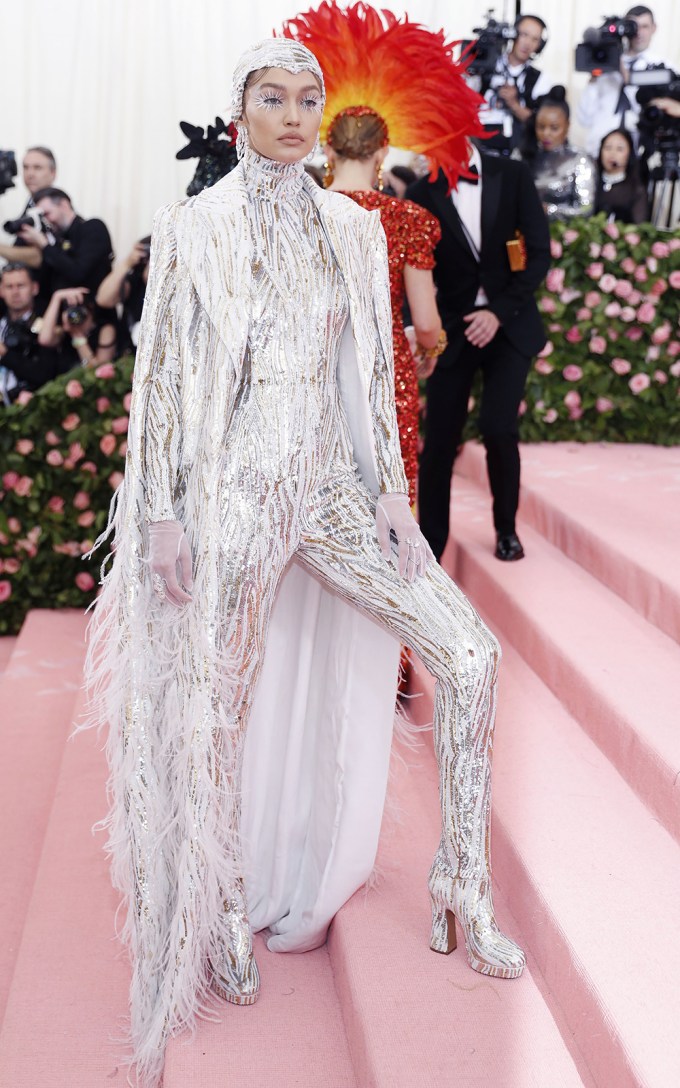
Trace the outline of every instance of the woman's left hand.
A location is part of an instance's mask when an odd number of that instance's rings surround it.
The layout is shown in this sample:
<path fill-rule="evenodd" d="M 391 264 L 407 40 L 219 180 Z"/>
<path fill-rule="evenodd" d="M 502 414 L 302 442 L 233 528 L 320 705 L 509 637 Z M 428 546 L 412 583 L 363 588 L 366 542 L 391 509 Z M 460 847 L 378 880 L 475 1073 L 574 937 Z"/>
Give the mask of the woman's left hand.
<path fill-rule="evenodd" d="M 410 582 L 423 575 L 430 562 L 434 562 L 434 557 L 411 511 L 408 496 L 400 493 L 388 493 L 380 495 L 376 508 L 376 529 L 383 557 L 389 561 L 391 554 L 391 545 L 390 532 L 395 533 L 398 549 L 398 572 Z"/>

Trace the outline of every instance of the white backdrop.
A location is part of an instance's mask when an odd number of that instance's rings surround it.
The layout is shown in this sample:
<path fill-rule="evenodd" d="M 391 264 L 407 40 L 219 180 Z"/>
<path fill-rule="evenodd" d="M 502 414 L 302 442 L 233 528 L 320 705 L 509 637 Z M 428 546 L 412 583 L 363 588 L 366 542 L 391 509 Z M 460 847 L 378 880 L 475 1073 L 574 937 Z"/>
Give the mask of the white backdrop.
<path fill-rule="evenodd" d="M 249 3 L 215 0 L 0 0 L 3 34 L 3 118 L 0 148 L 16 150 L 19 163 L 25 147 L 42 143 L 54 149 L 59 165 L 57 184 L 72 195 L 77 210 L 86 217 L 101 216 L 110 228 L 118 257 L 148 229 L 153 212 L 162 203 L 182 196 L 195 167 L 195 160 L 179 163 L 173 155 L 185 142 L 177 124 L 181 119 L 203 126 L 227 109 L 232 66 L 243 48 L 280 27 L 281 21 L 312 5 L 296 6 L 294 0 L 253 0 Z M 605 15 L 625 12 L 624 4 L 586 0 L 530 0 L 522 5 L 524 11 L 535 11 L 547 21 L 551 38 L 538 63 L 555 81 L 567 85 L 573 103 L 586 78 L 572 73 L 573 49 L 585 26 L 597 25 Z M 482 18 L 488 4 L 469 0 L 408 0 L 404 3 L 378 0 L 376 6 L 389 6 L 436 29 L 443 27 L 450 38 L 467 37 Z M 659 29 L 653 48 L 680 67 L 680 4 L 675 0 L 654 0 L 652 5 Z M 17 188 L 0 197 L 0 223 L 20 211 L 26 195 L 19 179 Z M 504 15 L 502 0 L 496 0 L 496 18 Z M 508 16 L 514 17 L 515 2 L 505 4 Z"/>

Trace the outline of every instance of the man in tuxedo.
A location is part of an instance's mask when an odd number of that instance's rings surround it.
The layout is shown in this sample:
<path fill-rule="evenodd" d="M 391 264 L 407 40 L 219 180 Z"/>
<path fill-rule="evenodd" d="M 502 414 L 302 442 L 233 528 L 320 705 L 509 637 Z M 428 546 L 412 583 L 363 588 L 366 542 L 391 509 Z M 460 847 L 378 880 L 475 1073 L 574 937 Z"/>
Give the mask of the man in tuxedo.
<path fill-rule="evenodd" d="M 519 498 L 520 468 L 518 441 L 518 411 L 532 358 L 543 347 L 546 337 L 534 296 L 550 265 L 550 241 L 547 220 L 527 166 L 522 162 L 486 155 L 471 147 L 470 180 L 460 179 L 458 189 L 447 195 L 447 183 L 442 173 L 433 184 L 424 178 L 408 189 L 406 196 L 432 212 L 440 221 L 443 235 L 435 251 L 435 277 L 438 305 L 449 343 L 427 385 L 426 437 L 419 472 L 419 510 L 421 529 L 439 560 L 448 539 L 451 474 L 467 416 L 469 398 L 475 372 L 480 368 L 483 382 L 479 424 L 487 455 L 487 469 L 492 494 L 497 558 L 507 561 L 523 558 L 524 552 L 516 532 L 515 520 Z M 517 231 L 523 238 L 522 270 L 512 271 L 507 243 L 515 243 L 513 252 L 517 254 Z"/>

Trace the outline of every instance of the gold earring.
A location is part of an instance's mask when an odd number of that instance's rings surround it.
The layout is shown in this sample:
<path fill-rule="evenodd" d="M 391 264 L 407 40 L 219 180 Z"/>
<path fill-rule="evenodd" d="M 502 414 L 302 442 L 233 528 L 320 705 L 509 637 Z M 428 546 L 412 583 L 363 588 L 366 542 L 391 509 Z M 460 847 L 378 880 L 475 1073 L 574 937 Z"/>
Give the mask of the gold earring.
<path fill-rule="evenodd" d="M 334 175 L 330 164 L 327 159 L 324 163 L 324 171 L 323 184 L 324 188 L 329 188 L 332 184 L 334 179 Z"/>
<path fill-rule="evenodd" d="M 377 172 L 377 180 L 378 190 L 382 192 L 384 188 L 383 175 L 383 166 L 382 162 L 378 165 Z"/>

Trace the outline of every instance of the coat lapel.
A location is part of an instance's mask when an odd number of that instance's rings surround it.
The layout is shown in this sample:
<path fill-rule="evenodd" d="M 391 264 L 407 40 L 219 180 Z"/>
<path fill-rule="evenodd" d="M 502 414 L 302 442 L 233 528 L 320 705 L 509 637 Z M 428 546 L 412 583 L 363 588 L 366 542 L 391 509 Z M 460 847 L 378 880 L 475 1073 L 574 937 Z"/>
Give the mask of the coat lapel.
<path fill-rule="evenodd" d="M 501 175 L 494 157 L 488 155 L 482 157 L 482 197 L 481 220 L 482 253 L 492 234 L 500 203 L 501 191 Z"/>

